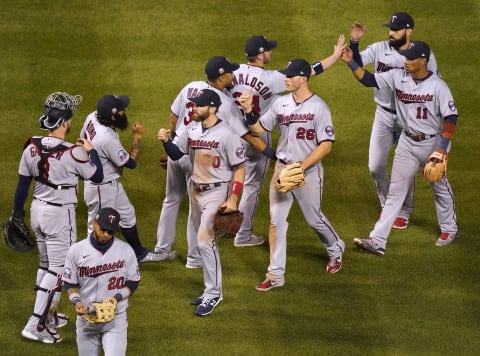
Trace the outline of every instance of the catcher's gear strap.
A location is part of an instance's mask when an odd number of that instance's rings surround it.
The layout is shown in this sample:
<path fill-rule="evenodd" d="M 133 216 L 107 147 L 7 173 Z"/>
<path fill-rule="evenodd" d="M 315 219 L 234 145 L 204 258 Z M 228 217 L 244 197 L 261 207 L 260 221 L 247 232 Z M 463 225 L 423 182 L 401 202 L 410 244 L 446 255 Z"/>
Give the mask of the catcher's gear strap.
<path fill-rule="evenodd" d="M 77 186 L 75 185 L 57 185 L 52 183 L 48 181 L 48 173 L 49 165 L 48 158 L 54 154 L 54 153 L 68 150 L 71 148 L 63 144 L 63 143 L 52 148 L 47 148 L 42 145 L 41 141 L 43 137 L 32 137 L 30 142 L 36 146 L 41 156 L 41 158 L 38 163 L 39 175 L 33 178 L 38 182 L 44 184 L 54 189 L 58 190 L 74 188 Z"/>

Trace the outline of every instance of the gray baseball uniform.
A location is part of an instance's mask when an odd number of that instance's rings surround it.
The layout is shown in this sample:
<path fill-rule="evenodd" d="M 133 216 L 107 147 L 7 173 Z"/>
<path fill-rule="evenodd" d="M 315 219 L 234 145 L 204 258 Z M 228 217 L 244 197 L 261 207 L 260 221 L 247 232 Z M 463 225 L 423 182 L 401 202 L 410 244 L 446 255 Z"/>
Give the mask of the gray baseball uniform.
<path fill-rule="evenodd" d="M 386 245 L 393 221 L 399 212 L 417 171 L 425 165 L 430 154 L 438 148 L 443 130 L 443 118 L 452 115 L 458 115 L 451 92 L 445 82 L 433 73 L 427 78 L 416 82 L 411 75 L 400 69 L 395 69 L 384 73 L 376 73 L 375 78 L 379 88 L 386 88 L 394 93 L 398 124 L 404 131 L 401 135 L 395 153 L 392 169 L 392 175 L 389 191 L 381 217 L 370 234 L 372 240 L 384 249 Z M 453 193 L 446 176 L 436 183 L 432 183 L 435 197 L 435 204 L 441 231 L 456 234 L 458 230 L 456 219 Z M 425 135 L 425 139 L 417 142 L 409 136 L 415 137 L 419 135 Z"/>
<path fill-rule="evenodd" d="M 168 160 L 167 167 L 167 172 L 166 195 L 163 203 L 157 230 L 157 243 L 155 249 L 156 252 L 171 251 L 176 235 L 176 227 L 172 222 L 177 221 L 179 207 L 186 192 L 191 193 L 189 190 L 192 169 L 191 162 L 185 155 L 179 161 Z M 196 105 L 188 99 L 200 95 L 202 89 L 209 89 L 213 90 L 220 96 L 222 104 L 218 109 L 217 116 L 226 122 L 233 130 L 237 134 L 241 136 L 248 132 L 248 129 L 244 123 L 241 113 L 232 100 L 221 91 L 211 86 L 205 81 L 193 81 L 185 86 L 176 97 L 171 107 L 171 112 L 178 117 L 176 128 L 176 137 L 173 142 L 176 143 L 181 135 L 191 126 L 197 124 L 193 119 L 193 107 Z M 187 242 L 188 246 L 187 265 L 193 267 L 200 266 L 202 262 L 197 247 L 197 231 L 192 223 L 191 210 L 191 205 L 187 225 Z M 242 141 L 245 146 L 247 141 Z"/>
<path fill-rule="evenodd" d="M 324 245 L 330 258 L 342 257 L 344 249 L 344 244 L 325 215 L 321 211 L 321 205 L 323 190 L 323 166 L 320 162 L 306 170 L 306 185 L 287 193 L 276 192 L 275 185 L 281 170 L 285 164 L 304 160 L 322 141 L 335 141 L 335 136 L 330 111 L 325 102 L 315 94 L 300 104 L 296 103 L 292 94 L 288 94 L 279 98 L 271 104 L 270 108 L 261 116 L 259 122 L 265 130 L 270 131 L 277 127 L 280 134 L 276 151 L 278 159 L 276 163 L 270 186 L 270 213 L 271 219 L 270 238 L 270 263 L 268 268 L 267 279 L 283 284 L 286 265 L 287 232 L 288 226 L 287 218 L 294 200 L 297 201 L 308 224 L 313 229 Z"/>
<path fill-rule="evenodd" d="M 247 64 L 240 64 L 240 68 L 234 71 L 234 79 L 232 83 L 233 87 L 227 93 L 235 100 L 239 98 L 244 91 L 253 90 L 252 95 L 252 112 L 261 114 L 265 112 L 273 100 L 286 90 L 285 83 L 285 76 L 276 70 L 265 70 L 264 68 Z M 253 231 L 253 223 L 255 211 L 257 206 L 261 187 L 268 169 L 270 159 L 268 157 L 254 149 L 251 145 L 245 142 L 246 148 L 246 175 L 243 193 L 239 205 L 239 210 L 244 213 L 244 218 L 239 231 L 234 238 L 237 244 L 249 240 Z M 270 133 L 266 132 L 260 136 L 268 146 L 272 145 Z M 241 108 L 239 102 L 235 101 L 237 105 Z"/>
<path fill-rule="evenodd" d="M 191 179 L 192 188 L 191 193 L 192 221 L 198 233 L 197 242 L 203 265 L 205 287 L 202 298 L 209 299 L 218 297 L 222 298 L 222 271 L 219 252 L 217 247 L 213 225 L 213 218 L 220 205 L 227 199 L 231 185 L 233 175 L 232 168 L 245 162 L 243 144 L 238 134 L 224 121 L 220 120 L 213 126 L 205 130 L 201 124 L 190 125 L 184 133 L 178 138 L 177 145 L 182 152 L 189 155 L 193 167 Z M 221 108 L 225 104 L 223 97 Z"/>
<path fill-rule="evenodd" d="M 377 105 L 370 138 L 369 157 L 369 161 L 368 165 L 371 174 L 374 179 L 381 207 L 383 208 L 389 189 L 390 180 L 386 169 L 390 151 L 394 143 L 397 141 L 401 131 L 401 127 L 398 124 L 393 92 L 387 87 L 382 88 L 374 88 L 374 100 Z M 382 41 L 371 44 L 364 50 L 360 52 L 363 65 L 373 64 L 374 73 L 381 73 L 397 68 L 404 68 L 405 57 L 399 53 L 396 49 L 389 45 L 389 41 Z M 398 216 L 408 219 L 413 211 L 413 206 L 414 184 L 412 184 L 401 210 Z M 428 69 L 437 74 L 438 70 L 434 54 L 432 51 L 428 65 Z"/>
<path fill-rule="evenodd" d="M 88 209 L 88 237 L 93 232 L 92 224 L 99 209 L 103 207 L 111 207 L 116 209 L 119 213 L 121 217 L 120 226 L 123 232 L 136 227 L 136 216 L 134 207 L 131 203 L 122 184 L 119 179 L 122 173 L 123 166 L 129 161 L 130 155 L 124 148 L 115 129 L 101 124 L 96 117 L 96 112 L 92 112 L 87 116 L 80 133 L 80 137 L 84 137 L 90 140 L 97 150 L 104 169 L 104 180 L 100 183 L 94 183 L 90 181 L 85 181 L 84 188 L 84 199 Z M 149 251 L 139 243 L 131 246 L 135 249 L 136 256 L 141 260 Z"/>
<path fill-rule="evenodd" d="M 39 267 L 37 272 L 36 287 L 37 293 L 33 316 L 28 320 L 27 329 L 39 320 L 45 323 L 48 312 L 55 311 L 61 295 L 60 281 L 67 252 L 72 243 L 76 241 L 76 220 L 77 188 L 79 177 L 87 180 L 95 174 L 97 168 L 89 162 L 89 157 L 83 147 L 66 142 L 62 139 L 51 136 L 46 137 L 33 137 L 25 148 L 23 152 L 18 171 L 20 176 L 36 178 L 33 190 L 33 198 L 30 209 L 31 227 L 35 235 L 39 257 Z M 42 167 L 46 181 L 41 180 L 39 169 L 42 151 L 59 147 L 59 150 L 48 155 Z"/>
<path fill-rule="evenodd" d="M 92 302 L 101 301 L 106 298 L 115 296 L 119 289 L 123 288 L 126 281 L 140 282 L 140 273 L 135 253 L 129 245 L 121 240 L 114 238 L 109 248 L 104 251 L 100 251 L 92 236 L 71 246 L 66 259 L 63 277 L 63 281 L 71 285 L 79 286 L 82 305 L 92 307 Z M 128 297 L 118 302 L 115 318 L 107 323 L 92 324 L 87 322 L 82 315 L 78 315 L 76 322 L 77 342 L 79 355 L 99 355 L 103 346 L 105 355 L 117 356 L 126 354 L 127 342 L 127 317 Z"/>

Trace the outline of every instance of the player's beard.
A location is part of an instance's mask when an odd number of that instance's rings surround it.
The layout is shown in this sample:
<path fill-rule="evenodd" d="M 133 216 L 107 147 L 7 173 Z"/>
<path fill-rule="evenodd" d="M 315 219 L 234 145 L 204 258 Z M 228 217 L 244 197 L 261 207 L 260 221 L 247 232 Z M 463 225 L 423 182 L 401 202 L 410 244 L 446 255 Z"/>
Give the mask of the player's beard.
<path fill-rule="evenodd" d="M 206 112 L 201 114 L 195 113 L 194 116 L 194 121 L 198 122 L 202 122 L 206 120 L 209 116 L 209 112 L 208 111 Z"/>
<path fill-rule="evenodd" d="M 117 113 L 115 114 L 114 115 L 115 119 L 113 122 L 114 127 L 115 127 L 121 130 L 125 130 L 128 126 L 128 119 L 126 114 L 121 115 Z"/>
<path fill-rule="evenodd" d="M 397 49 L 401 48 L 402 46 L 406 44 L 407 40 L 406 32 L 402 37 L 398 39 L 394 39 L 393 37 L 390 37 L 389 42 L 390 46 L 391 46 Z"/>

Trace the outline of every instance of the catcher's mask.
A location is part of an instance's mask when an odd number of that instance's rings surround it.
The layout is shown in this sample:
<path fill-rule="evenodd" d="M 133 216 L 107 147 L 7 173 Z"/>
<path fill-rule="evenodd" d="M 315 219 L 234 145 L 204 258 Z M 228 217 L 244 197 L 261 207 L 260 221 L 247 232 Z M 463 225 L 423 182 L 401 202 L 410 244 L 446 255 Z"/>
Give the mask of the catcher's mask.
<path fill-rule="evenodd" d="M 73 117 L 73 110 L 77 110 L 83 98 L 79 95 L 71 95 L 67 93 L 58 92 L 54 92 L 47 97 L 45 101 L 45 107 L 44 114 L 39 118 L 40 128 L 42 129 L 51 131 L 57 129 L 63 122 L 68 120 Z"/>

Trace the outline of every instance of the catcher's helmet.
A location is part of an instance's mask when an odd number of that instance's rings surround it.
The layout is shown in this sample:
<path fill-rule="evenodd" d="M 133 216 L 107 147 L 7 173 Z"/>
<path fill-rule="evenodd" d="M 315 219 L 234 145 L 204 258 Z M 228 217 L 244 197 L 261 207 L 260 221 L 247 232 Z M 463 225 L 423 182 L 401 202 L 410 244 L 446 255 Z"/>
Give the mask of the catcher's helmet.
<path fill-rule="evenodd" d="M 45 101 L 45 107 L 44 114 L 39 120 L 41 128 L 45 130 L 53 130 L 57 128 L 65 121 L 69 119 L 73 116 L 73 110 L 77 110 L 78 106 L 82 102 L 82 97 L 79 95 L 72 95 L 62 92 L 54 92 L 47 97 Z"/>

